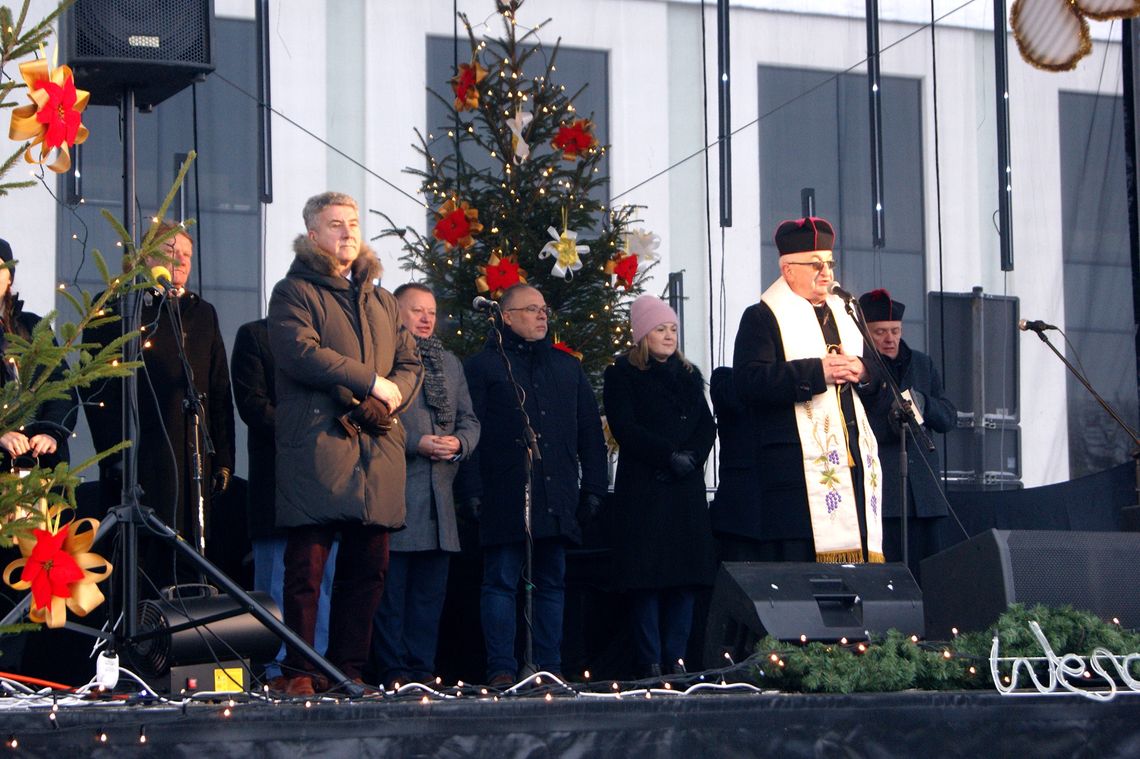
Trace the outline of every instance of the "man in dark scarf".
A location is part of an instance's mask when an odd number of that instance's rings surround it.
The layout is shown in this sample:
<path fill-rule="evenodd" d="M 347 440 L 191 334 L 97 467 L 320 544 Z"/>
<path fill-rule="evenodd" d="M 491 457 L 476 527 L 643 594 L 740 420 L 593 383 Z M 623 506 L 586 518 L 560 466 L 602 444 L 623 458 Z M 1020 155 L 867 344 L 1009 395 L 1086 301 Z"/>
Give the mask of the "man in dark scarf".
<path fill-rule="evenodd" d="M 450 554 L 460 551 L 452 488 L 459 462 L 469 456 L 479 439 L 480 423 L 473 410 L 462 365 L 435 337 L 436 305 L 433 293 L 423 285 L 410 283 L 395 289 L 402 324 L 415 338 L 424 370 L 422 390 L 399 417 L 406 434 L 406 529 L 390 534 L 389 566 L 384 594 L 374 619 L 372 645 L 373 661 L 378 681 L 388 684 L 433 680 L 440 617 L 446 591 Z"/>

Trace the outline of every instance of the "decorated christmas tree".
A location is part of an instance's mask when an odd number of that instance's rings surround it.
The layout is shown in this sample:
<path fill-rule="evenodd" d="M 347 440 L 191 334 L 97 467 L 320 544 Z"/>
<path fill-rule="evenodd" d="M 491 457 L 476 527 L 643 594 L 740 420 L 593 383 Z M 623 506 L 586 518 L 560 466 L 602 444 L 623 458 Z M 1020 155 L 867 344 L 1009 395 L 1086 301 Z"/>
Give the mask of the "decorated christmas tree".
<path fill-rule="evenodd" d="M 426 234 L 394 226 L 383 234 L 403 237 L 403 264 L 436 292 L 441 318 L 439 335 L 448 347 L 464 358 L 481 348 L 486 335 L 485 320 L 470 308 L 476 294 L 497 300 L 508 287 L 521 282 L 537 286 L 554 311 L 550 331 L 558 347 L 580 356 L 586 371 L 600 388 L 600 371 L 628 344 L 627 303 L 641 291 L 643 280 L 656 257 L 657 237 L 644 229 L 633 229 L 635 207 L 609 208 L 604 162 L 607 147 L 598 144 L 592 117 L 576 112 L 573 94 L 557 82 L 558 45 L 546 50 L 535 29 L 527 30 L 516 17 L 523 0 L 496 1 L 504 32 L 503 37 L 478 39 L 466 15 L 459 15 L 467 31 L 468 62 L 459 63 L 446 97 L 429 88 L 429 92 L 447 105 L 447 123 L 432 125 L 427 136 L 417 133 L 424 168 L 407 169 L 422 179 L 421 190 L 430 212 Z"/>

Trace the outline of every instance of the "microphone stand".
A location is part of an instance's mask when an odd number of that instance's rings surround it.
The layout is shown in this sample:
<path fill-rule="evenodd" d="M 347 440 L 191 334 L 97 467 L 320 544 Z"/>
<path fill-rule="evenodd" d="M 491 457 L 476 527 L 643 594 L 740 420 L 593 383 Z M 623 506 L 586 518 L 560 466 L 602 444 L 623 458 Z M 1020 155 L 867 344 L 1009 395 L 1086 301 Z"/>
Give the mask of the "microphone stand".
<path fill-rule="evenodd" d="M 909 501 L 908 488 L 908 427 L 916 442 L 929 451 L 935 451 L 935 446 L 926 430 L 917 422 L 912 403 L 903 398 L 902 392 L 872 340 L 861 309 L 857 300 L 844 298 L 846 311 L 853 319 L 879 371 L 889 390 L 893 400 L 891 412 L 899 422 L 900 445 L 899 452 L 899 475 L 901 494 L 901 515 L 900 530 L 902 563 L 909 569 L 908 508 Z"/>
<path fill-rule="evenodd" d="M 1082 385 L 1102 408 L 1132 440 L 1133 448 L 1133 455 L 1136 471 L 1136 491 L 1140 496 L 1140 439 L 1135 432 L 1112 407 L 1092 386 L 1076 367 L 1057 349 L 1044 333 L 1043 329 L 1039 330 L 1034 329 L 1035 334 L 1040 338 L 1065 366 L 1068 370 Z"/>
<path fill-rule="evenodd" d="M 187 429 L 190 448 L 190 461 L 192 469 L 190 503 L 194 505 L 194 541 L 199 552 L 205 557 L 206 551 L 205 500 L 204 479 L 205 457 L 212 456 L 215 452 L 208 426 L 202 423 L 203 396 L 195 385 L 193 369 L 186 354 L 185 346 L 186 336 L 181 317 L 181 301 L 167 290 L 163 296 L 172 328 L 175 332 L 175 342 L 185 378 L 185 395 L 182 405 L 188 421 Z"/>
<path fill-rule="evenodd" d="M 487 316 L 498 354 L 504 366 L 508 380 L 514 389 L 517 406 L 521 416 L 526 451 L 524 457 L 524 506 L 523 510 L 525 551 L 524 558 L 524 618 L 526 623 L 524 634 L 524 658 L 522 672 L 524 678 L 536 672 L 533 651 L 533 586 L 532 482 L 534 462 L 542 459 L 536 436 L 525 408 L 525 392 L 514 377 L 511 365 L 504 348 L 502 331 L 496 318 L 499 304 L 495 304 Z"/>

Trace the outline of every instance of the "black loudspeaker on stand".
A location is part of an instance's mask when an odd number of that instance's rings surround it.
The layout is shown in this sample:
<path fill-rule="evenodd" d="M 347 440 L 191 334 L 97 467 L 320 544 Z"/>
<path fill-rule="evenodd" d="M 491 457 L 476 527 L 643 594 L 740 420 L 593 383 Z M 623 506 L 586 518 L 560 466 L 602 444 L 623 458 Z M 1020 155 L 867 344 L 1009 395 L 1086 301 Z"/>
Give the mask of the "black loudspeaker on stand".
<path fill-rule="evenodd" d="M 925 595 L 926 625 L 930 638 L 949 640 L 955 628 L 962 632 L 988 629 L 1011 603 L 1069 606 L 1091 612 L 1106 620 L 1117 619 L 1125 628 L 1140 628 L 1140 533 L 1007 530 L 990 530 L 923 560 L 921 573 Z"/>
<path fill-rule="evenodd" d="M 721 565 L 714 587 L 709 616 L 703 666 L 710 668 L 725 666 L 725 653 L 737 662 L 750 655 L 757 641 L 768 634 L 780 640 L 799 641 L 803 635 L 810 641 L 867 640 L 870 634 L 882 634 L 894 628 L 906 634 L 924 637 L 922 594 L 907 567 L 901 563 L 847 565 L 804 563 L 725 562 Z"/>
<path fill-rule="evenodd" d="M 212 0 L 77 0 L 63 17 L 62 32 L 65 59 L 74 71 L 78 86 L 91 92 L 90 103 L 96 105 L 119 105 L 123 89 L 134 91 L 137 107 L 147 110 L 197 81 L 201 81 L 214 70 L 214 9 Z"/>

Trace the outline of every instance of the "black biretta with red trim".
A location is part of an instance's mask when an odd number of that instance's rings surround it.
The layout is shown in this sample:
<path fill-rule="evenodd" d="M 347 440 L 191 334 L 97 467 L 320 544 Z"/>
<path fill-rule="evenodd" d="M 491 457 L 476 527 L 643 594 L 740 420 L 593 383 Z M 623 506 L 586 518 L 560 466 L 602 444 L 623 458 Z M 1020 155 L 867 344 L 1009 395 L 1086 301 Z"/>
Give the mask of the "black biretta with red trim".
<path fill-rule="evenodd" d="M 783 221 L 778 225 L 774 238 L 780 255 L 802 252 L 809 252 L 823 250 L 833 250 L 836 235 L 831 224 L 824 219 L 817 217 L 807 217 L 799 219 Z"/>
<path fill-rule="evenodd" d="M 886 321 L 902 321 L 905 305 L 891 299 L 890 293 L 884 289 L 877 289 L 864 294 L 859 297 L 859 304 L 865 319 L 867 323 Z"/>

